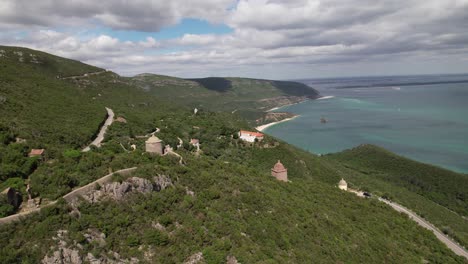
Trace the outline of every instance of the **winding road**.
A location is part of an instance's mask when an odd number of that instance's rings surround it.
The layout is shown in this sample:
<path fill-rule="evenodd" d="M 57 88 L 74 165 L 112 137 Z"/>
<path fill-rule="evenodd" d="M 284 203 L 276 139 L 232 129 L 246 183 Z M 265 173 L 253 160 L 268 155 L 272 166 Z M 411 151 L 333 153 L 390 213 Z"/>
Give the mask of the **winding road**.
<path fill-rule="evenodd" d="M 436 228 L 431 224 L 417 215 L 413 212 L 406 208 L 400 205 L 390 201 L 381 198 L 377 198 L 381 201 L 387 204 L 397 211 L 407 214 L 409 217 L 421 226 L 432 231 L 441 242 L 442 242 L 457 255 L 462 256 L 468 259 L 468 252 L 464 248 L 453 241 Z"/>
<path fill-rule="evenodd" d="M 100 147 L 102 142 L 104 139 L 105 132 L 106 132 L 108 127 L 113 123 L 114 118 L 114 114 L 113 110 L 107 107 L 106 106 L 107 114 L 107 118 L 100 130 L 97 136 L 90 145 L 89 145 L 82 150 L 84 152 L 88 152 L 90 149 L 91 145 L 93 145 L 99 147 Z"/>

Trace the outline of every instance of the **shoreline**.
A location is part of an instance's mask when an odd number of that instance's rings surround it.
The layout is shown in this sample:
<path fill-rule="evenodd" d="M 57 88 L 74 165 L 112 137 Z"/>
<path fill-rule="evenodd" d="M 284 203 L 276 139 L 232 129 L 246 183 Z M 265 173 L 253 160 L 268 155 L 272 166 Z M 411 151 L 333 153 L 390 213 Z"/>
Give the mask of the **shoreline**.
<path fill-rule="evenodd" d="M 302 100 L 298 102 L 287 104 L 280 106 L 269 109 L 264 112 L 269 112 L 280 109 L 285 107 L 294 105 L 302 103 L 313 100 L 317 100 L 316 99 L 312 99 L 308 98 L 304 100 Z"/>
<path fill-rule="evenodd" d="M 254 128 L 257 130 L 261 132 L 264 132 L 264 130 L 272 126 L 276 125 L 280 123 L 286 122 L 294 119 L 300 116 L 301 115 L 295 115 L 295 116 L 278 121 L 266 124 L 256 127 Z"/>

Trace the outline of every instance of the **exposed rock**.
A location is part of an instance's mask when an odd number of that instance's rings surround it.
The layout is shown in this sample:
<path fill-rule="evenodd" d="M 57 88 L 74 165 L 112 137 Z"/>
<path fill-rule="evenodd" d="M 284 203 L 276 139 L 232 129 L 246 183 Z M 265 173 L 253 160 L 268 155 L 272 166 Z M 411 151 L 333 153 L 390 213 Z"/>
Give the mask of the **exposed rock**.
<path fill-rule="evenodd" d="M 105 242 L 106 235 L 103 233 L 95 229 L 88 229 L 84 236 L 89 243 L 94 242 L 98 244 L 98 245 L 102 247 L 106 245 L 106 240 Z"/>
<path fill-rule="evenodd" d="M 205 263 L 204 257 L 202 252 L 198 252 L 192 255 L 188 258 L 186 260 L 184 263 L 185 264 L 194 264 Z"/>
<path fill-rule="evenodd" d="M 88 253 L 85 259 L 85 260 L 91 264 L 123 264 L 121 263 L 130 264 L 134 264 L 139 263 L 139 260 L 135 258 L 127 259 L 121 259 L 119 254 L 115 252 L 111 251 L 107 253 L 109 254 L 108 255 L 104 255 L 104 254 L 98 258 L 93 255 L 92 253 Z M 108 256 L 110 255 L 111 257 Z"/>
<path fill-rule="evenodd" d="M 152 226 L 152 227 L 160 231 L 164 231 L 162 232 L 166 231 L 166 228 L 158 222 L 159 223 L 154 223 L 153 221 Z"/>
<path fill-rule="evenodd" d="M 173 184 L 170 178 L 164 175 L 158 175 L 153 178 L 154 181 L 156 186 L 156 191 L 158 191 L 166 189 L 168 187 L 173 186 Z"/>
<path fill-rule="evenodd" d="M 59 264 L 66 263 L 75 264 L 79 264 L 83 263 L 83 261 L 79 254 L 78 250 L 67 245 L 67 243 L 65 240 L 69 232 L 65 230 L 57 230 L 57 236 L 53 237 L 52 239 L 57 242 L 57 248 L 50 257 L 46 255 L 42 260 L 42 264 Z"/>
<path fill-rule="evenodd" d="M 89 202 L 94 203 L 99 201 L 107 197 L 108 198 L 116 200 L 122 200 L 127 194 L 132 193 L 140 192 L 141 193 L 148 193 L 154 191 L 155 189 L 152 182 L 146 179 L 136 177 L 132 177 L 121 183 L 115 182 L 109 183 L 104 185 L 98 190 L 94 190 L 84 195 L 83 194 L 83 198 Z"/>
<path fill-rule="evenodd" d="M 241 264 L 237 261 L 236 257 L 232 256 L 227 256 L 226 263 L 227 264 Z"/>
<path fill-rule="evenodd" d="M 117 122 L 123 123 L 127 123 L 127 120 L 125 118 L 121 117 L 118 117 L 114 120 Z"/>

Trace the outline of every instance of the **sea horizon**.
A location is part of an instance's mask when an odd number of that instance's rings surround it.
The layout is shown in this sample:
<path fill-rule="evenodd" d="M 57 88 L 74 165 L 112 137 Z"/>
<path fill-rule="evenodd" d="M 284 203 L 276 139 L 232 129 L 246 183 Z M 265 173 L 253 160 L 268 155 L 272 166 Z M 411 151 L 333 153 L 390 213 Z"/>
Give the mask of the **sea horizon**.
<path fill-rule="evenodd" d="M 465 103 L 468 98 L 468 74 L 439 74 L 435 75 L 407 75 L 403 76 L 319 78 L 303 79 L 302 82 L 318 90 L 324 99 L 307 101 L 303 103 L 280 108 L 273 111 L 288 111 L 300 116 L 296 119 L 266 128 L 266 132 L 315 154 L 325 154 L 337 152 L 364 144 L 373 144 L 383 147 L 400 155 L 419 161 L 463 173 L 468 173 L 468 141 L 462 136 L 468 134 L 468 119 L 466 115 L 468 108 Z M 327 119 L 326 125 L 320 122 L 321 117 Z"/>

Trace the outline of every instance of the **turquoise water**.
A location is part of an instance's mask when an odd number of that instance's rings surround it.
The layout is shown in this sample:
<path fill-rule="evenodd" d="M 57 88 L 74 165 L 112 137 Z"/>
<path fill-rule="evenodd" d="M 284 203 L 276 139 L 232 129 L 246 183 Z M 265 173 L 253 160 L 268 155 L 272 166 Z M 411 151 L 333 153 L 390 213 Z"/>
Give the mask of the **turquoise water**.
<path fill-rule="evenodd" d="M 322 154 L 336 152 L 366 143 L 377 145 L 404 156 L 420 161 L 436 165 L 464 173 L 468 173 L 468 83 L 445 83 L 422 85 L 408 85 L 380 87 L 369 86 L 338 89 L 334 86 L 328 84 L 318 88 L 322 95 L 335 96 L 329 99 L 315 100 L 283 108 L 276 111 L 289 111 L 300 115 L 297 119 L 268 128 L 265 132 L 313 153 Z M 329 122 L 324 125 L 320 122 L 320 117 L 325 117 Z M 344 81 L 340 80 L 341 86 Z"/>

